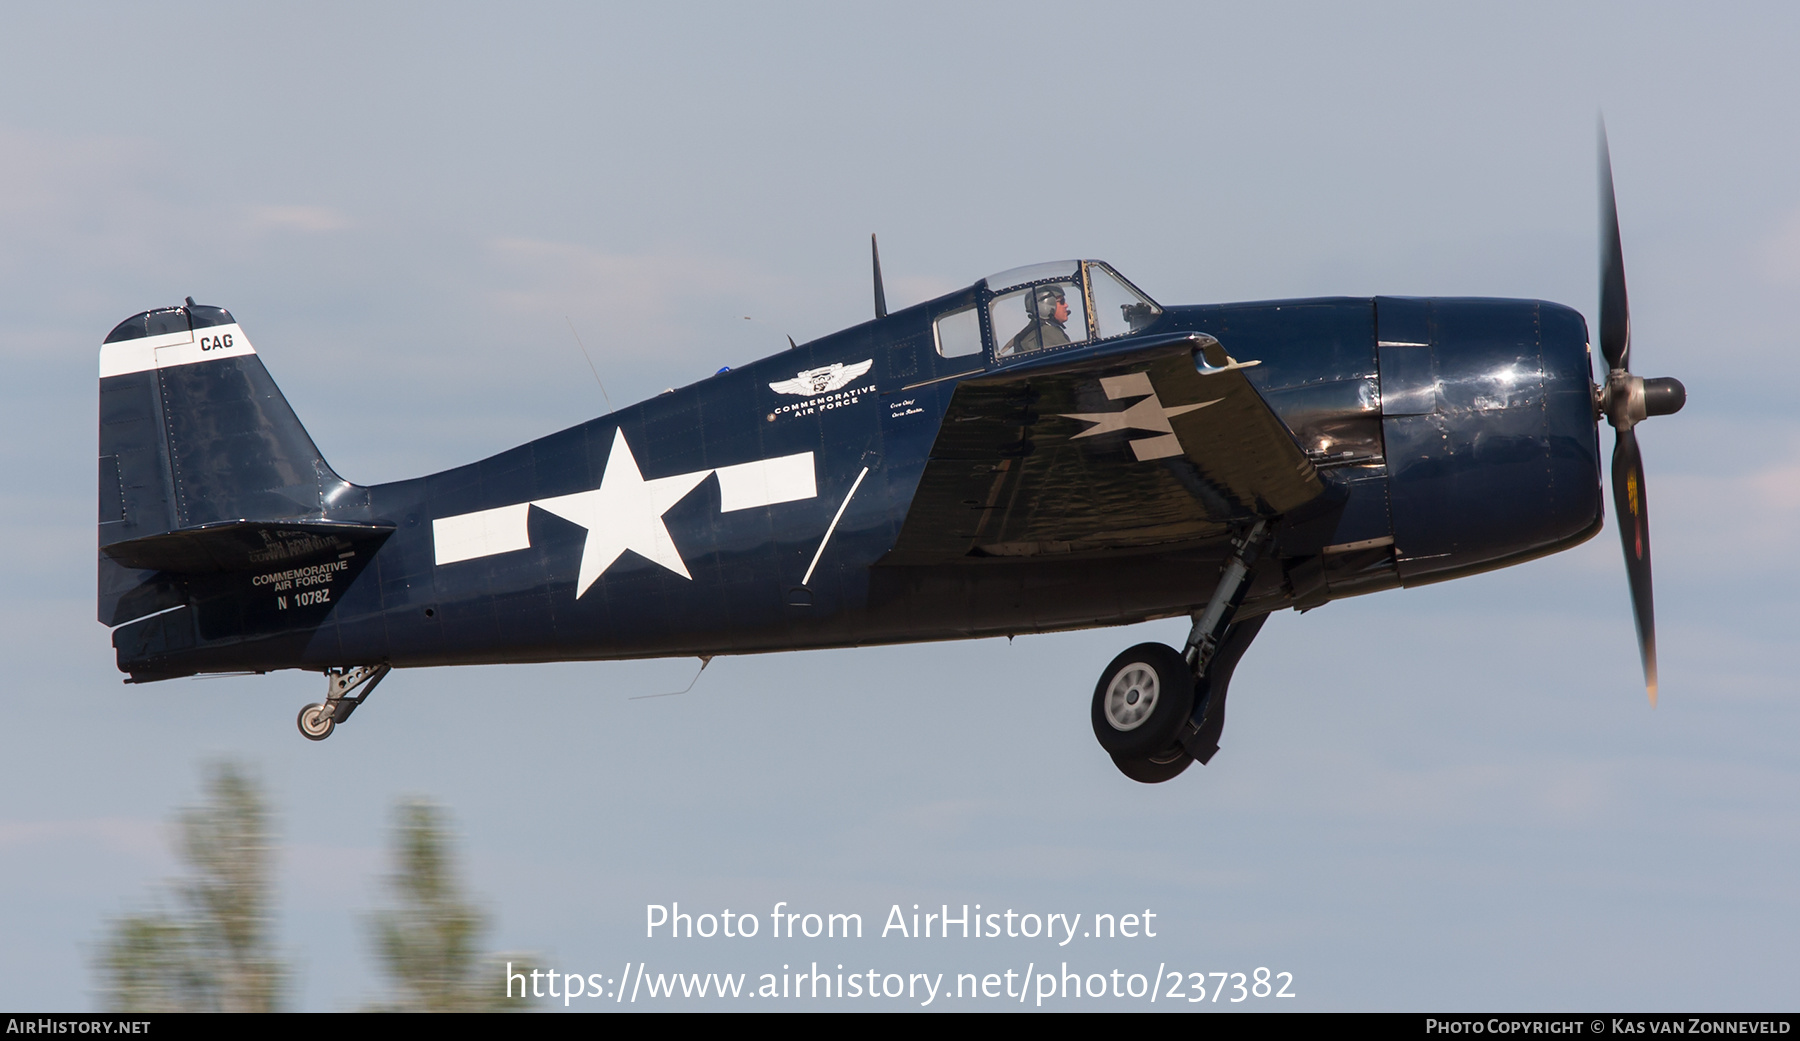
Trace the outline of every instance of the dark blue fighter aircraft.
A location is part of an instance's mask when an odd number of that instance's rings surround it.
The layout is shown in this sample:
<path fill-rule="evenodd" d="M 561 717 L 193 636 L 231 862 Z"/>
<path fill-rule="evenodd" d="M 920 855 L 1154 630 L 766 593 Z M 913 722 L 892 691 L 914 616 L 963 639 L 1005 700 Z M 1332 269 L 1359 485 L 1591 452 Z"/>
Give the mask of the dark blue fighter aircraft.
<path fill-rule="evenodd" d="M 1643 473 L 1632 425 L 1682 406 L 1682 385 L 1629 374 L 1628 315 L 1610 172 L 1604 165 L 1601 348 L 1609 371 L 1596 387 L 1583 316 L 1553 302 L 1496 299 L 1342 298 L 1163 307 L 1098 260 L 1021 267 L 888 315 L 875 258 L 876 319 L 467 466 L 371 488 L 345 481 L 325 462 L 230 313 L 194 303 L 141 313 L 116 326 L 100 350 L 98 611 L 131 683 L 208 673 L 305 669 L 324 672 L 329 694 L 298 717 L 304 736 L 325 739 L 394 667 L 735 654 L 1045 632 L 1191 615 L 1186 646 L 1137 645 L 1102 670 L 1092 702 L 1092 729 L 1122 771 L 1138 781 L 1163 781 L 1216 753 L 1230 675 L 1271 611 L 1478 573 L 1565 549 L 1597 533 L 1603 521 L 1597 418 L 1617 428 L 1613 478 L 1648 689 L 1654 703 L 1656 675 Z"/>

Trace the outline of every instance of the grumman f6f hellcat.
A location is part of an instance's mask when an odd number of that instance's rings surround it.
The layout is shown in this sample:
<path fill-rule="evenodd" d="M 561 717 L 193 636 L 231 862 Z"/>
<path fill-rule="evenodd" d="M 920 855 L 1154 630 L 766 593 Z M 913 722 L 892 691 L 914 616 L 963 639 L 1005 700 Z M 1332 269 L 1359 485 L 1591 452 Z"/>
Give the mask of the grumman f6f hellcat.
<path fill-rule="evenodd" d="M 1037 633 L 1190 615 L 1185 646 L 1136 645 L 1102 670 L 1092 700 L 1091 726 L 1122 772 L 1138 781 L 1164 781 L 1216 752 L 1231 672 L 1271 612 L 1504 567 L 1573 546 L 1600 530 L 1604 514 L 1597 418 L 1617 428 L 1612 476 L 1649 694 L 1657 687 L 1643 472 L 1632 425 L 1682 406 L 1681 384 L 1631 376 L 1623 269 L 1609 171 L 1604 165 L 1600 345 L 1608 371 L 1593 382 L 1586 321 L 1570 307 L 1534 300 L 1374 297 L 1165 307 L 1099 260 L 1020 267 L 889 315 L 875 258 L 875 319 L 454 470 L 373 487 L 344 480 L 321 456 L 231 313 L 193 302 L 137 314 L 116 326 L 100 350 L 99 612 L 131 683 L 208 673 L 305 669 L 324 673 L 328 695 L 299 714 L 304 736 L 325 739 L 394 667 L 718 655 Z"/>

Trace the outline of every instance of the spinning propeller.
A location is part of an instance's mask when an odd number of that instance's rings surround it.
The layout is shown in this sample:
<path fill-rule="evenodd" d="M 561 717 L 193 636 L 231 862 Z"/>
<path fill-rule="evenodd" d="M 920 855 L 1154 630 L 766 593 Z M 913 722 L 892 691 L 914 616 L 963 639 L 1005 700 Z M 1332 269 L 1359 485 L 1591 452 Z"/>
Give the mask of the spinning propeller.
<path fill-rule="evenodd" d="M 1634 426 L 1648 417 L 1675 413 L 1685 405 L 1685 388 L 1676 378 L 1640 378 L 1630 373 L 1630 323 L 1619 228 L 1608 149 L 1603 125 L 1600 134 L 1600 169 L 1602 240 L 1599 334 L 1601 349 L 1609 370 L 1596 402 L 1599 411 L 1615 429 L 1616 439 L 1612 462 L 1612 485 L 1615 510 L 1624 551 L 1647 692 L 1652 707 L 1656 704 L 1658 684 L 1645 475 Z"/>

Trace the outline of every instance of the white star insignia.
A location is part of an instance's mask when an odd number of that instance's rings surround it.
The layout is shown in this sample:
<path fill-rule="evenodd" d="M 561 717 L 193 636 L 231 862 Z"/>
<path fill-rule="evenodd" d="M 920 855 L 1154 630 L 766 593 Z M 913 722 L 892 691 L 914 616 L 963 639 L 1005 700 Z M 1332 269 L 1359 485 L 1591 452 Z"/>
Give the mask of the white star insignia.
<path fill-rule="evenodd" d="M 1179 455 L 1183 452 L 1168 419 L 1215 403 L 1222 399 L 1166 408 L 1160 401 L 1146 373 L 1101 378 L 1101 387 L 1111 401 L 1140 396 L 1145 398 L 1120 412 L 1068 414 L 1059 415 L 1091 424 L 1089 428 L 1071 437 L 1078 439 L 1115 431 L 1140 430 L 1162 435 L 1157 437 L 1137 439 L 1130 442 L 1137 460 L 1145 461 Z"/>
<path fill-rule="evenodd" d="M 628 549 L 685 578 L 692 579 L 661 517 L 714 471 L 704 470 L 645 481 L 622 431 L 617 430 L 599 489 L 535 501 L 531 504 L 588 529 L 575 593 L 579 598 Z"/>
<path fill-rule="evenodd" d="M 707 479 L 717 475 L 720 514 L 814 499 L 817 495 L 814 452 L 807 451 L 645 480 L 622 429 L 616 431 L 606 466 L 598 489 L 435 518 L 432 524 L 435 563 L 443 566 L 531 548 L 529 513 L 535 506 L 587 529 L 577 582 L 578 599 L 628 550 L 686 579 L 692 579 L 663 519 L 663 515 Z"/>

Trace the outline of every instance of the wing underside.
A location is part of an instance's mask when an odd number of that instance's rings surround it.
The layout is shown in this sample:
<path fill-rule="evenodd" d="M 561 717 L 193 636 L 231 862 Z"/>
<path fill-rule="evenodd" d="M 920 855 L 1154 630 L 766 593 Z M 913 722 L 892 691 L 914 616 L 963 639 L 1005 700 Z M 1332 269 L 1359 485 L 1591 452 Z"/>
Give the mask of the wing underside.
<path fill-rule="evenodd" d="M 882 564 L 905 565 L 1125 549 L 1205 540 L 1225 535 L 1236 522 L 1282 515 L 1322 494 L 1322 483 L 1285 425 L 1273 412 L 1215 339 L 1196 334 L 1109 356 L 1046 364 L 963 382 L 953 396 L 895 547 Z"/>

